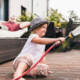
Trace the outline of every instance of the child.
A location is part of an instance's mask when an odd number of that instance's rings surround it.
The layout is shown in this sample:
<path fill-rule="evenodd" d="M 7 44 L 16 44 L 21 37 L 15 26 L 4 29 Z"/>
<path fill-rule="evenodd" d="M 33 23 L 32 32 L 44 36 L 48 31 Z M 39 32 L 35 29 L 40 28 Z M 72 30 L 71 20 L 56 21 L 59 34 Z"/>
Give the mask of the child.
<path fill-rule="evenodd" d="M 13 64 L 14 69 L 16 70 L 13 76 L 15 78 L 19 76 L 25 72 L 27 70 L 34 64 L 38 61 L 45 52 L 45 46 L 46 44 L 50 44 L 60 40 L 63 42 L 65 41 L 65 38 L 40 38 L 45 35 L 47 27 L 49 24 L 49 22 L 44 20 L 43 18 L 36 18 L 32 20 L 30 25 L 31 29 L 30 28 L 31 33 L 21 52 L 14 61 Z M 47 76 L 49 72 L 49 66 L 45 64 L 45 58 L 43 58 L 40 63 L 37 64 L 34 69 L 33 69 L 28 73 L 25 75 L 29 75 L 34 77 L 37 76 Z M 25 80 L 24 78 L 20 78 L 19 80 Z"/>

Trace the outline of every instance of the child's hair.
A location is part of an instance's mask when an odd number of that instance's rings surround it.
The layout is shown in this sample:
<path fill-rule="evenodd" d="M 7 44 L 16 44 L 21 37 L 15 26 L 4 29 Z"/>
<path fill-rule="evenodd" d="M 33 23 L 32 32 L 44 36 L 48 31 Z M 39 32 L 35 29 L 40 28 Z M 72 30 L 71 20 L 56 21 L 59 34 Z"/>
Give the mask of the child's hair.
<path fill-rule="evenodd" d="M 41 28 L 43 24 L 40 25 L 36 28 L 32 30 L 30 35 L 36 33 L 35 30 Z"/>

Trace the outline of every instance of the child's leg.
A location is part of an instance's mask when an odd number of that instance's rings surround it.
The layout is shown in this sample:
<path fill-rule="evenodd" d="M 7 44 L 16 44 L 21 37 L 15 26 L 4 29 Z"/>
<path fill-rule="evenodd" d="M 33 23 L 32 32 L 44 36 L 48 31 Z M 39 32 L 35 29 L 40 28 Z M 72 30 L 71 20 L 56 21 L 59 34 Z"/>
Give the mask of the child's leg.
<path fill-rule="evenodd" d="M 40 63 L 37 65 L 36 66 L 36 67 L 32 69 L 29 73 L 30 74 L 25 74 L 28 75 L 29 75 L 35 78 L 37 76 L 47 76 L 49 72 L 49 68 L 48 65 Z"/>
<path fill-rule="evenodd" d="M 40 62 L 40 63 L 45 64 L 46 63 L 45 58 L 45 56 Z"/>
<path fill-rule="evenodd" d="M 22 75 L 25 70 L 27 70 L 28 66 L 25 62 L 20 62 L 15 72 L 13 77 L 16 78 L 21 75 Z M 21 80 L 25 80 L 22 78 L 18 79 Z"/>
<path fill-rule="evenodd" d="M 25 75 L 29 76 L 33 76 L 34 77 L 38 75 L 36 67 L 34 68 L 27 74 Z M 41 63 L 44 64 L 45 64 L 45 57 L 40 61 L 40 65 Z M 37 65 L 36 64 L 36 66 L 37 66 Z"/>
<path fill-rule="evenodd" d="M 37 72 L 36 68 L 33 68 L 31 71 L 26 74 L 26 76 L 31 76 L 35 78 L 36 75 L 37 77 Z"/>
<path fill-rule="evenodd" d="M 21 75 L 26 69 L 27 71 L 28 65 L 24 62 L 20 62 L 15 72 L 15 75 Z"/>
<path fill-rule="evenodd" d="M 13 76 L 15 78 L 16 78 L 22 74 L 25 73 L 23 72 L 30 68 L 33 63 L 33 56 L 29 54 L 29 55 L 26 56 L 22 56 L 17 59 L 14 65 L 14 69 L 16 70 Z M 21 77 L 19 80 L 23 80 Z"/>

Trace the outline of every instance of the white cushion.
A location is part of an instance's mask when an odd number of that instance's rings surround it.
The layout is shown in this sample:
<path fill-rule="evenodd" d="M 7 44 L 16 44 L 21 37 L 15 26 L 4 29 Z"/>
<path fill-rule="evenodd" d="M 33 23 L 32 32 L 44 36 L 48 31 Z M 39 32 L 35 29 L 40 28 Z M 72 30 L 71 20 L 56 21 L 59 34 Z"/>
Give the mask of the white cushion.
<path fill-rule="evenodd" d="M 11 31 L 13 32 L 9 31 L 0 29 L 0 38 L 6 38 L 4 37 L 14 38 L 12 37 L 20 38 L 24 33 L 28 31 L 28 30 L 27 26 L 26 28 L 16 31 Z"/>

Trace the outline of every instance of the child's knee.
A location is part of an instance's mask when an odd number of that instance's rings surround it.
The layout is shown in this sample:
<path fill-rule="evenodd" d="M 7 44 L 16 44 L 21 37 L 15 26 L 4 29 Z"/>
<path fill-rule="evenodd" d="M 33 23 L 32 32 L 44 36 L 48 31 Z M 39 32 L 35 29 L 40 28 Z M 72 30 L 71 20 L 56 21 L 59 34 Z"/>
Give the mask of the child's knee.
<path fill-rule="evenodd" d="M 33 62 L 34 58 L 33 60 L 33 55 L 32 54 L 28 54 L 27 56 L 26 54 L 26 57 L 31 59 Z"/>
<path fill-rule="evenodd" d="M 35 75 L 32 69 L 30 72 L 30 74 L 32 77 L 39 76 L 47 76 L 49 71 L 49 66 L 45 64 L 39 63 L 34 69 L 36 70 L 37 74 Z"/>
<path fill-rule="evenodd" d="M 48 65 L 39 63 L 36 67 L 38 77 L 39 76 L 47 76 L 49 71 L 49 66 Z"/>
<path fill-rule="evenodd" d="M 27 63 L 28 67 L 28 70 L 33 64 L 33 56 L 30 54 L 29 54 L 25 56 L 21 56 L 25 59 L 23 60 L 19 60 L 22 61 L 23 61 Z"/>
<path fill-rule="evenodd" d="M 20 56 L 15 62 L 14 66 L 13 66 L 15 70 L 16 70 L 20 62 L 25 62 L 28 66 L 28 70 L 33 64 L 33 56 L 31 55 L 28 55 L 24 56 Z"/>

